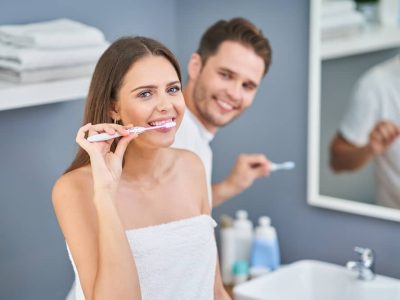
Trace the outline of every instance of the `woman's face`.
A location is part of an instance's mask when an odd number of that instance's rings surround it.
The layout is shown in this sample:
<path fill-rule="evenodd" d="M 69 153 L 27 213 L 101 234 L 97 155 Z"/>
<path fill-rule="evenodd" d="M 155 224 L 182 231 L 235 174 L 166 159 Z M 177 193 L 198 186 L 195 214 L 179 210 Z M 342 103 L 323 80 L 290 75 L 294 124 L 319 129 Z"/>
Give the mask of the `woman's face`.
<path fill-rule="evenodd" d="M 149 126 L 161 125 L 166 122 L 173 121 L 177 123 L 176 127 L 167 129 L 147 131 L 133 141 L 138 144 L 143 144 L 152 147 L 169 147 L 174 141 L 176 131 L 181 122 L 185 108 L 185 104 L 178 76 L 172 64 L 165 57 L 149 55 L 134 63 L 124 77 L 123 83 L 118 93 L 116 109 L 117 113 L 123 124 L 132 124 L 135 126 L 150 127 Z"/>

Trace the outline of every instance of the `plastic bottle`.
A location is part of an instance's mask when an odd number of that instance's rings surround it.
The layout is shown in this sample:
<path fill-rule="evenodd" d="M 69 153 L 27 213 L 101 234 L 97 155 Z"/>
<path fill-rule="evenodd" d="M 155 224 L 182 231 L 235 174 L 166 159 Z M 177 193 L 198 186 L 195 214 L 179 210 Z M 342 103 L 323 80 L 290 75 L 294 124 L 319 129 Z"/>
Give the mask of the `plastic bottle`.
<path fill-rule="evenodd" d="M 220 234 L 220 239 L 221 261 L 221 274 L 223 283 L 228 285 L 233 283 L 233 265 L 236 260 L 235 255 L 235 244 L 236 246 L 235 237 L 235 233 L 233 227 L 233 222 L 232 218 L 226 215 L 222 215 L 220 218 L 220 223 L 221 227 Z"/>
<path fill-rule="evenodd" d="M 234 262 L 233 269 L 233 284 L 236 285 L 237 285 L 244 282 L 248 279 L 249 271 L 249 265 L 247 261 L 238 260 Z"/>
<path fill-rule="evenodd" d="M 243 210 L 236 211 L 236 218 L 233 223 L 234 232 L 235 236 L 235 259 L 239 261 L 245 261 L 250 262 L 250 258 L 251 250 L 253 235 L 253 227 L 252 223 L 248 218 L 247 211 Z"/>
<path fill-rule="evenodd" d="M 271 270 L 269 268 L 265 267 L 255 266 L 251 266 L 249 270 L 249 275 L 250 279 L 252 279 L 268 274 Z"/>
<path fill-rule="evenodd" d="M 280 264 L 280 260 L 279 245 L 277 235 L 275 228 L 270 225 L 271 221 L 269 217 L 263 216 L 259 218 L 259 224 L 256 228 L 255 233 L 255 238 L 252 246 L 251 263 L 251 267 L 264 268 L 267 270 L 275 270 Z"/>

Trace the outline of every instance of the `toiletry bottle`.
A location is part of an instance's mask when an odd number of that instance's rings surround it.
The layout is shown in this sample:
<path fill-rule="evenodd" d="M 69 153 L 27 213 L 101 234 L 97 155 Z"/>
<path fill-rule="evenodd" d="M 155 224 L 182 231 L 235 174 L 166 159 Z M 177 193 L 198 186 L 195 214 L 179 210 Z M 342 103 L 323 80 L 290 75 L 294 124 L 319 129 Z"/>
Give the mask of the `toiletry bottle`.
<path fill-rule="evenodd" d="M 233 267 L 233 284 L 236 285 L 237 285 L 244 282 L 248 279 L 249 269 L 248 262 L 246 261 L 238 260 L 234 262 Z"/>
<path fill-rule="evenodd" d="M 253 227 L 252 223 L 248 218 L 247 211 L 243 210 L 236 211 L 236 218 L 233 223 L 234 232 L 235 236 L 235 260 L 245 261 L 250 262 L 250 257 L 253 235 Z"/>
<path fill-rule="evenodd" d="M 235 233 L 233 227 L 233 221 L 231 217 L 223 214 L 220 218 L 220 223 L 221 227 L 220 234 L 220 241 L 221 263 L 221 274 L 223 283 L 228 285 L 233 283 L 233 265 L 236 260 L 235 255 Z"/>
<path fill-rule="evenodd" d="M 249 278 L 252 279 L 259 277 L 260 277 L 269 273 L 270 273 L 271 270 L 269 268 L 265 267 L 255 266 L 251 266 L 249 270 Z"/>
<path fill-rule="evenodd" d="M 280 264 L 280 257 L 278 240 L 277 235 L 275 228 L 270 225 L 271 221 L 269 217 L 263 216 L 259 218 L 259 224 L 256 228 L 255 233 L 255 238 L 252 246 L 251 265 L 252 267 L 263 268 L 267 271 L 268 270 L 275 270 Z"/>

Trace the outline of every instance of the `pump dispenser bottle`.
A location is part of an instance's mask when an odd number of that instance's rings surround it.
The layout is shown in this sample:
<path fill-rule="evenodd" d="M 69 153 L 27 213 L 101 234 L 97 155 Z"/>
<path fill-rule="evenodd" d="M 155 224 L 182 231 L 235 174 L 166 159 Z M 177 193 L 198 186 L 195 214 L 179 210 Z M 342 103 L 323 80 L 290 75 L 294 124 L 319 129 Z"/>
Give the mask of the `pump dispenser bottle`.
<path fill-rule="evenodd" d="M 249 262 L 250 258 L 251 248 L 253 236 L 253 227 L 252 222 L 248 219 L 248 215 L 247 211 L 243 210 L 238 210 L 236 213 L 236 218 L 233 223 L 233 226 L 235 234 L 235 253 L 236 251 L 235 259 L 238 261 L 245 261 Z"/>
<path fill-rule="evenodd" d="M 221 255 L 220 259 L 221 267 L 221 272 L 222 280 L 224 284 L 232 284 L 233 280 L 233 267 L 236 259 L 235 256 L 235 249 L 236 245 L 235 234 L 233 226 L 233 222 L 232 218 L 226 215 L 222 215 L 220 218 L 221 229 L 220 232 L 220 243 L 221 241 L 220 247 Z"/>
<path fill-rule="evenodd" d="M 254 268 L 263 268 L 272 271 L 276 269 L 280 264 L 280 257 L 278 240 L 277 235 L 275 228 L 271 226 L 271 221 L 269 217 L 263 216 L 259 218 L 259 224 L 256 228 L 255 233 L 255 238 L 252 245 L 251 262 L 251 266 Z"/>

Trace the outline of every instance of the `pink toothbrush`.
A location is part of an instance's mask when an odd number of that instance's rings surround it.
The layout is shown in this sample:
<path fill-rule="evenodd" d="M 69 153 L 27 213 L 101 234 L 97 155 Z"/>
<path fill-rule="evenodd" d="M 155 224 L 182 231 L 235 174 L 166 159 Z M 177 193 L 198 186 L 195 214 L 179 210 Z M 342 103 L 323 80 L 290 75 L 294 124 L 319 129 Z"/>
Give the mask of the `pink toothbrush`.
<path fill-rule="evenodd" d="M 171 128 L 176 126 L 176 122 L 170 121 L 172 122 L 168 122 L 161 125 L 148 127 L 133 127 L 127 130 L 131 133 L 135 133 L 140 134 L 147 131 L 152 130 L 164 128 Z M 116 133 L 112 135 L 105 133 L 100 133 L 102 134 L 98 134 L 90 136 L 86 139 L 90 142 L 94 142 L 105 141 L 107 140 L 116 138 L 122 136 L 118 133 Z"/>

